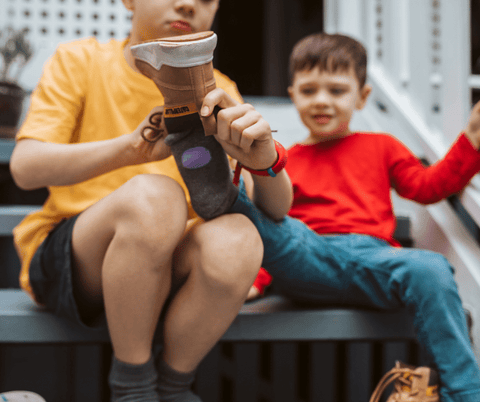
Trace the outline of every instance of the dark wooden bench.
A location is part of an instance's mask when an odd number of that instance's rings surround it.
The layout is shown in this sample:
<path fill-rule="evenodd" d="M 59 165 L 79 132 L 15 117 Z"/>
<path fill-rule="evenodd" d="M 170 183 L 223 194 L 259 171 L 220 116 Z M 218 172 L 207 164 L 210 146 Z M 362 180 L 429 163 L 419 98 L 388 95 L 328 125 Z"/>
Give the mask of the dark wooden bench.
<path fill-rule="evenodd" d="M 300 307 L 280 296 L 273 295 L 244 305 L 238 316 L 224 335 L 222 340 L 240 342 L 257 341 L 364 341 L 412 339 L 414 335 L 411 319 L 405 311 L 382 311 L 350 308 Z M 26 293 L 20 290 L 0 290 L 0 343 L 14 344 L 19 343 L 109 343 L 108 331 L 85 328 L 58 317 L 35 304 Z M 156 341 L 161 341 L 161 331 L 157 331 Z"/>
<path fill-rule="evenodd" d="M 384 311 L 348 308 L 298 306 L 283 297 L 272 295 L 245 305 L 219 343 L 204 360 L 198 370 L 195 389 L 205 402 L 242 402 L 262 400 L 272 402 L 311 402 L 321 400 L 327 402 L 366 400 L 380 377 L 393 364 L 392 360 L 404 357 L 414 336 L 412 321 L 405 311 Z M 5 360 L 0 363 L 15 365 L 14 373 L 23 376 L 27 369 L 26 382 L 20 382 L 20 387 L 33 390 L 47 396 L 53 394 L 51 388 L 33 380 L 39 374 L 45 379 L 55 376 L 65 390 L 72 402 L 87 400 L 98 402 L 106 398 L 106 375 L 110 358 L 105 354 L 110 348 L 108 331 L 88 329 L 56 316 L 35 304 L 26 293 L 20 290 L 0 289 L 0 351 Z M 65 359 L 69 370 L 59 372 L 55 367 Z M 7 371 L 3 384 L 10 387 L 14 377 Z M 382 346 L 382 358 L 374 357 L 377 344 Z M 155 338 L 157 344 L 161 342 L 162 332 L 159 325 Z M 297 399 L 299 390 L 309 395 L 307 399 Z M 49 363 L 39 360 L 42 356 L 53 361 Z M 39 367 L 45 367 L 42 374 L 38 373 Z M 267 376 L 261 374 L 261 370 L 270 372 Z M 306 375 L 311 380 L 301 382 Z"/>

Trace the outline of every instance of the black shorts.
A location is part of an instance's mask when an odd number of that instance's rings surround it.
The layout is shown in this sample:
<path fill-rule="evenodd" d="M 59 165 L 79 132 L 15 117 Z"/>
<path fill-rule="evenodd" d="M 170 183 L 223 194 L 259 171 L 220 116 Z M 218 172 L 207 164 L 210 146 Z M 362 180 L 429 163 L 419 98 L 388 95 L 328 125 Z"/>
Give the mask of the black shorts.
<path fill-rule="evenodd" d="M 30 283 L 37 301 L 59 316 L 67 318 L 76 322 L 83 326 L 102 328 L 106 326 L 105 314 L 103 310 L 99 313 L 97 317 L 89 317 L 88 321 L 80 317 L 85 317 L 82 311 L 82 307 L 75 298 L 72 281 L 73 271 L 72 247 L 71 243 L 73 228 L 78 215 L 71 218 L 61 221 L 47 237 L 37 250 L 31 262 L 29 272 Z"/>

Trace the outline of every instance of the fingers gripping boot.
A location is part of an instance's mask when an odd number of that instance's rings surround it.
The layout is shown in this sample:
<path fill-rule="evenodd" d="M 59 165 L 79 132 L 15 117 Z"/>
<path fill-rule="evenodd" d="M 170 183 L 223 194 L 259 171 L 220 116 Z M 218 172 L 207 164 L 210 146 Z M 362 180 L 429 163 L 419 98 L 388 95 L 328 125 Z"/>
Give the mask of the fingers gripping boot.
<path fill-rule="evenodd" d="M 206 94 L 216 88 L 212 60 L 217 38 L 213 31 L 146 42 L 131 47 L 137 68 L 146 76 L 152 79 L 164 97 L 164 118 L 166 128 L 169 134 L 164 142 L 169 145 L 183 179 L 189 191 L 193 207 L 199 216 L 206 220 L 214 218 L 228 211 L 235 201 L 239 191 L 232 183 L 232 174 L 225 152 L 213 136 L 206 136 L 203 122 L 199 112 Z M 206 123 L 205 127 L 212 127 Z"/>

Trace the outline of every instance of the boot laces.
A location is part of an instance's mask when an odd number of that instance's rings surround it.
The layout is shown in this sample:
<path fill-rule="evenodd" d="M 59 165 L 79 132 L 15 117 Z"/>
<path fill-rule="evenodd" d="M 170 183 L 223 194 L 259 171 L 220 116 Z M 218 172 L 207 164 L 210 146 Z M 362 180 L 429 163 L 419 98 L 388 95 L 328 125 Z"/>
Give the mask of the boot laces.
<path fill-rule="evenodd" d="M 418 377 L 422 376 L 418 373 L 414 373 L 411 369 L 405 368 L 394 368 L 386 373 L 382 378 L 378 384 L 371 397 L 370 402 L 379 402 L 382 395 L 386 388 L 395 380 L 394 386 L 398 396 L 402 392 L 408 392 L 411 397 L 418 395 L 418 390 L 413 392 L 412 387 L 412 380 L 414 376 Z"/>

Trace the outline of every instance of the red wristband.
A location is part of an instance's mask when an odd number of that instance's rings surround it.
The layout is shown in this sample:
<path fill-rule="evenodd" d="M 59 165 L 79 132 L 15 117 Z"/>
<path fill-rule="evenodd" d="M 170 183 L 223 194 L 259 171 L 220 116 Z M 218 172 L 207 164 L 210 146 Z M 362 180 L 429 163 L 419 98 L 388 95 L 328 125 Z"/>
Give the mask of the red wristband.
<path fill-rule="evenodd" d="M 277 173 L 284 169 L 288 158 L 287 152 L 283 146 L 278 142 L 274 139 L 275 148 L 277 152 L 277 159 L 273 166 L 267 169 L 259 170 L 249 168 L 243 165 L 238 161 L 237 162 L 234 175 L 233 182 L 236 185 L 238 185 L 240 176 L 241 169 L 243 168 L 253 174 L 261 176 L 267 176 L 276 177 Z"/>

